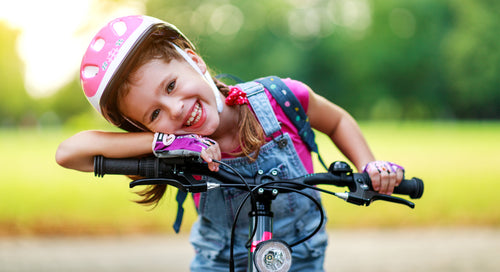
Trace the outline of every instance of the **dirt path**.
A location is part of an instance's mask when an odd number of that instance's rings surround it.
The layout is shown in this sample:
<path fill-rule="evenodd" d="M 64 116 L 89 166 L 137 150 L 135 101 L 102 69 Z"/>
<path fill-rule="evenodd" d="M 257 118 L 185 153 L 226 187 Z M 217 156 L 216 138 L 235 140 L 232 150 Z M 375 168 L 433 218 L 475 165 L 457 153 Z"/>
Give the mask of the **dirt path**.
<path fill-rule="evenodd" d="M 436 271 L 445 272 L 476 271 L 487 272 L 500 271 L 500 229 L 424 229 L 420 230 L 333 230 L 330 234 L 330 245 L 327 253 L 326 270 L 343 272 L 356 271 L 384 272 L 399 271 Z M 99 272 L 118 271 L 122 272 L 133 271 L 187 271 L 192 252 L 186 236 L 144 236 L 96 238 L 0 238 L 0 272 L 35 271 L 40 272 L 49 271 L 88 271 Z"/>

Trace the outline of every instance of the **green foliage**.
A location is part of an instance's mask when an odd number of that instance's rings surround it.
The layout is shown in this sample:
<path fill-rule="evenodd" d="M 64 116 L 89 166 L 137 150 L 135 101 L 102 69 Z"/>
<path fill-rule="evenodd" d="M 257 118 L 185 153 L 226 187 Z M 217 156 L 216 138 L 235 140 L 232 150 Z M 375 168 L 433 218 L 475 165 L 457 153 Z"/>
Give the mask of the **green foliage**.
<path fill-rule="evenodd" d="M 337 44 L 334 50 L 336 58 L 329 62 L 334 67 L 332 73 L 338 71 L 339 76 L 332 80 L 340 80 L 339 88 L 333 92 L 329 93 L 329 98 L 351 109 L 354 115 L 361 118 L 384 119 L 427 119 L 433 117 L 445 117 L 448 111 L 447 98 L 441 90 L 446 89 L 443 78 L 439 45 L 446 31 L 446 14 L 440 14 L 443 10 L 443 4 L 429 1 L 380 1 L 373 4 L 373 13 L 370 26 L 359 36 L 352 37 L 352 33 L 348 32 L 339 37 L 334 35 L 328 38 L 331 44 Z M 326 78 L 318 71 L 313 71 L 319 81 L 322 76 L 325 86 L 331 78 Z M 324 55 L 329 48 L 327 44 Z"/>
<path fill-rule="evenodd" d="M 52 96 L 39 99 L 40 103 L 39 108 L 40 112 L 44 112 L 45 114 L 52 113 L 57 113 L 57 120 L 47 120 L 44 125 L 51 125 L 51 123 L 65 123 L 69 120 L 83 114 L 90 112 L 95 110 L 88 103 L 82 90 L 79 81 L 75 79 Z"/>
<path fill-rule="evenodd" d="M 434 119 L 498 119 L 500 115 L 500 94 L 499 90 L 500 53 L 497 49 L 500 39 L 499 3 L 491 0 L 470 1 L 392 0 L 326 0 L 304 1 L 295 0 L 251 1 L 221 0 L 148 0 L 146 14 L 166 20 L 178 26 L 197 46 L 198 51 L 215 73 L 229 73 L 248 80 L 271 74 L 301 80 L 325 97 L 345 108 L 357 118 L 365 120 Z M 1 47 L 0 82 L 0 125 L 7 126 L 18 124 L 58 124 L 89 113 L 89 107 L 81 92 L 77 77 L 53 97 L 40 99 L 31 98 L 24 89 L 22 74 L 22 63 L 14 50 L 19 33 L 0 24 Z M 115 0 L 99 2 L 100 8 L 114 7 Z"/>
<path fill-rule="evenodd" d="M 500 36 L 496 34 L 500 25 L 495 11 L 498 4 L 486 5 L 485 1 L 469 1 L 465 3 L 453 1 L 363 1 L 331 0 L 309 1 L 212 1 L 148 1 L 148 9 L 151 14 L 172 22 L 177 25 L 198 44 L 199 51 L 216 72 L 234 74 L 246 80 L 270 74 L 299 79 L 310 85 L 314 90 L 347 109 L 357 118 L 368 119 L 488 118 L 497 118 L 500 92 L 496 91 L 499 69 L 495 44 Z"/>
<path fill-rule="evenodd" d="M 458 117 L 465 117 L 487 118 L 500 115 L 500 94 L 499 90 L 500 80 L 499 74 L 500 68 L 500 53 L 498 49 L 500 20 L 497 15 L 500 10 L 500 3 L 496 1 L 466 1 L 453 5 L 454 17 L 454 27 L 450 32 L 444 45 L 444 57 L 446 57 L 446 70 L 450 85 L 454 92 L 451 100 L 455 105 Z"/>

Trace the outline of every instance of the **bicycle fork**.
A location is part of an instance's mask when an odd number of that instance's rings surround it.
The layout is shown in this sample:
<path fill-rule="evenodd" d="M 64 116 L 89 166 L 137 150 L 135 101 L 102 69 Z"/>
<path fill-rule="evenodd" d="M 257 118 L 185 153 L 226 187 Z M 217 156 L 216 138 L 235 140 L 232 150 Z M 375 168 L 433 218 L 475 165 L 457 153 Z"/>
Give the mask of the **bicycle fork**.
<path fill-rule="evenodd" d="M 292 262 L 291 249 L 285 242 L 279 240 L 273 239 L 273 214 L 271 211 L 271 204 L 278 194 L 278 189 L 273 189 L 259 188 L 255 194 L 256 206 L 256 210 L 251 211 L 249 215 L 251 222 L 249 230 L 251 236 L 254 233 L 251 244 L 249 248 L 248 269 L 249 272 L 284 272 L 289 270 Z"/>

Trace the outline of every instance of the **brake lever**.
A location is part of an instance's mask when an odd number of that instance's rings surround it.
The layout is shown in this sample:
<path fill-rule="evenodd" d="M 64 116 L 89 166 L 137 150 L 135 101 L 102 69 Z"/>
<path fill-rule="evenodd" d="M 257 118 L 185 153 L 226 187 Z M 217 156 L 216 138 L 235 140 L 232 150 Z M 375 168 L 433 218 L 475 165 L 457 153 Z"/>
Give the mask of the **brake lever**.
<path fill-rule="evenodd" d="M 373 202 L 377 200 L 381 200 L 405 205 L 413 209 L 416 205 L 414 203 L 402 198 L 381 194 L 363 189 L 353 192 L 339 193 L 335 193 L 336 196 L 350 203 L 358 205 L 363 206 L 363 205 L 368 206 Z"/>
<path fill-rule="evenodd" d="M 415 206 L 416 205 L 412 202 L 405 199 L 388 195 L 380 194 L 377 193 L 377 194 L 372 197 L 372 202 L 378 200 L 382 200 L 399 204 L 402 204 L 407 206 L 413 209 Z"/>
<path fill-rule="evenodd" d="M 348 192 L 347 195 L 346 201 L 354 204 L 361 205 L 369 206 L 373 202 L 377 200 L 381 200 L 405 205 L 413 209 L 416 205 L 414 203 L 402 198 L 387 195 L 378 193 L 370 190 L 357 188 L 359 189 L 354 192 Z"/>

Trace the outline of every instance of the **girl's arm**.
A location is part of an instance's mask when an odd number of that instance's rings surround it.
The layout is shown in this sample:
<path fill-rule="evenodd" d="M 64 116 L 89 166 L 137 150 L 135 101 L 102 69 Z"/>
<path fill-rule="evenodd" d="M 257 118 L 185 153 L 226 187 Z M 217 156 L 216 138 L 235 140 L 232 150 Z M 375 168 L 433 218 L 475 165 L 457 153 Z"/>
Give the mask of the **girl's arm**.
<path fill-rule="evenodd" d="M 340 150 L 356 167 L 360 172 L 364 165 L 375 160 L 374 156 L 371 151 L 358 125 L 352 116 L 343 109 L 309 89 L 309 104 L 307 113 L 312 127 L 328 135 Z"/>
<path fill-rule="evenodd" d="M 356 167 L 358 171 L 362 171 L 363 167 L 369 163 L 376 160 L 368 145 L 359 127 L 353 117 L 343 109 L 331 102 L 315 93 L 309 87 L 309 95 L 308 116 L 312 127 L 328 135 L 339 149 Z M 373 171 L 368 172 L 370 176 L 374 190 L 384 194 L 392 194 L 393 188 L 401 182 L 403 175 L 402 170 L 398 168 L 397 173 L 392 173 Z"/>
<path fill-rule="evenodd" d="M 152 142 L 154 137 L 154 133 L 146 132 L 131 133 L 127 132 L 121 133 L 114 132 L 94 131 L 93 130 L 80 132 L 69 138 L 60 144 L 56 152 L 56 162 L 63 167 L 81 171 L 90 172 L 94 170 L 93 158 L 97 155 L 102 155 L 109 158 L 121 158 L 134 157 L 151 154 L 152 152 Z M 212 160 L 221 160 L 221 154 L 219 146 L 216 142 L 215 144 L 202 151 L 201 156 L 208 164 L 209 169 L 213 171 L 218 171 L 220 165 Z"/>
<path fill-rule="evenodd" d="M 140 156 L 152 153 L 152 149 L 151 145 L 153 138 L 153 133 L 146 132 L 134 133 L 125 133 L 96 131 L 90 130 L 77 133 L 60 144 L 56 152 L 56 162 L 63 167 L 89 172 L 93 171 L 93 160 L 94 156 L 99 155 L 112 158 L 120 158 Z"/>

